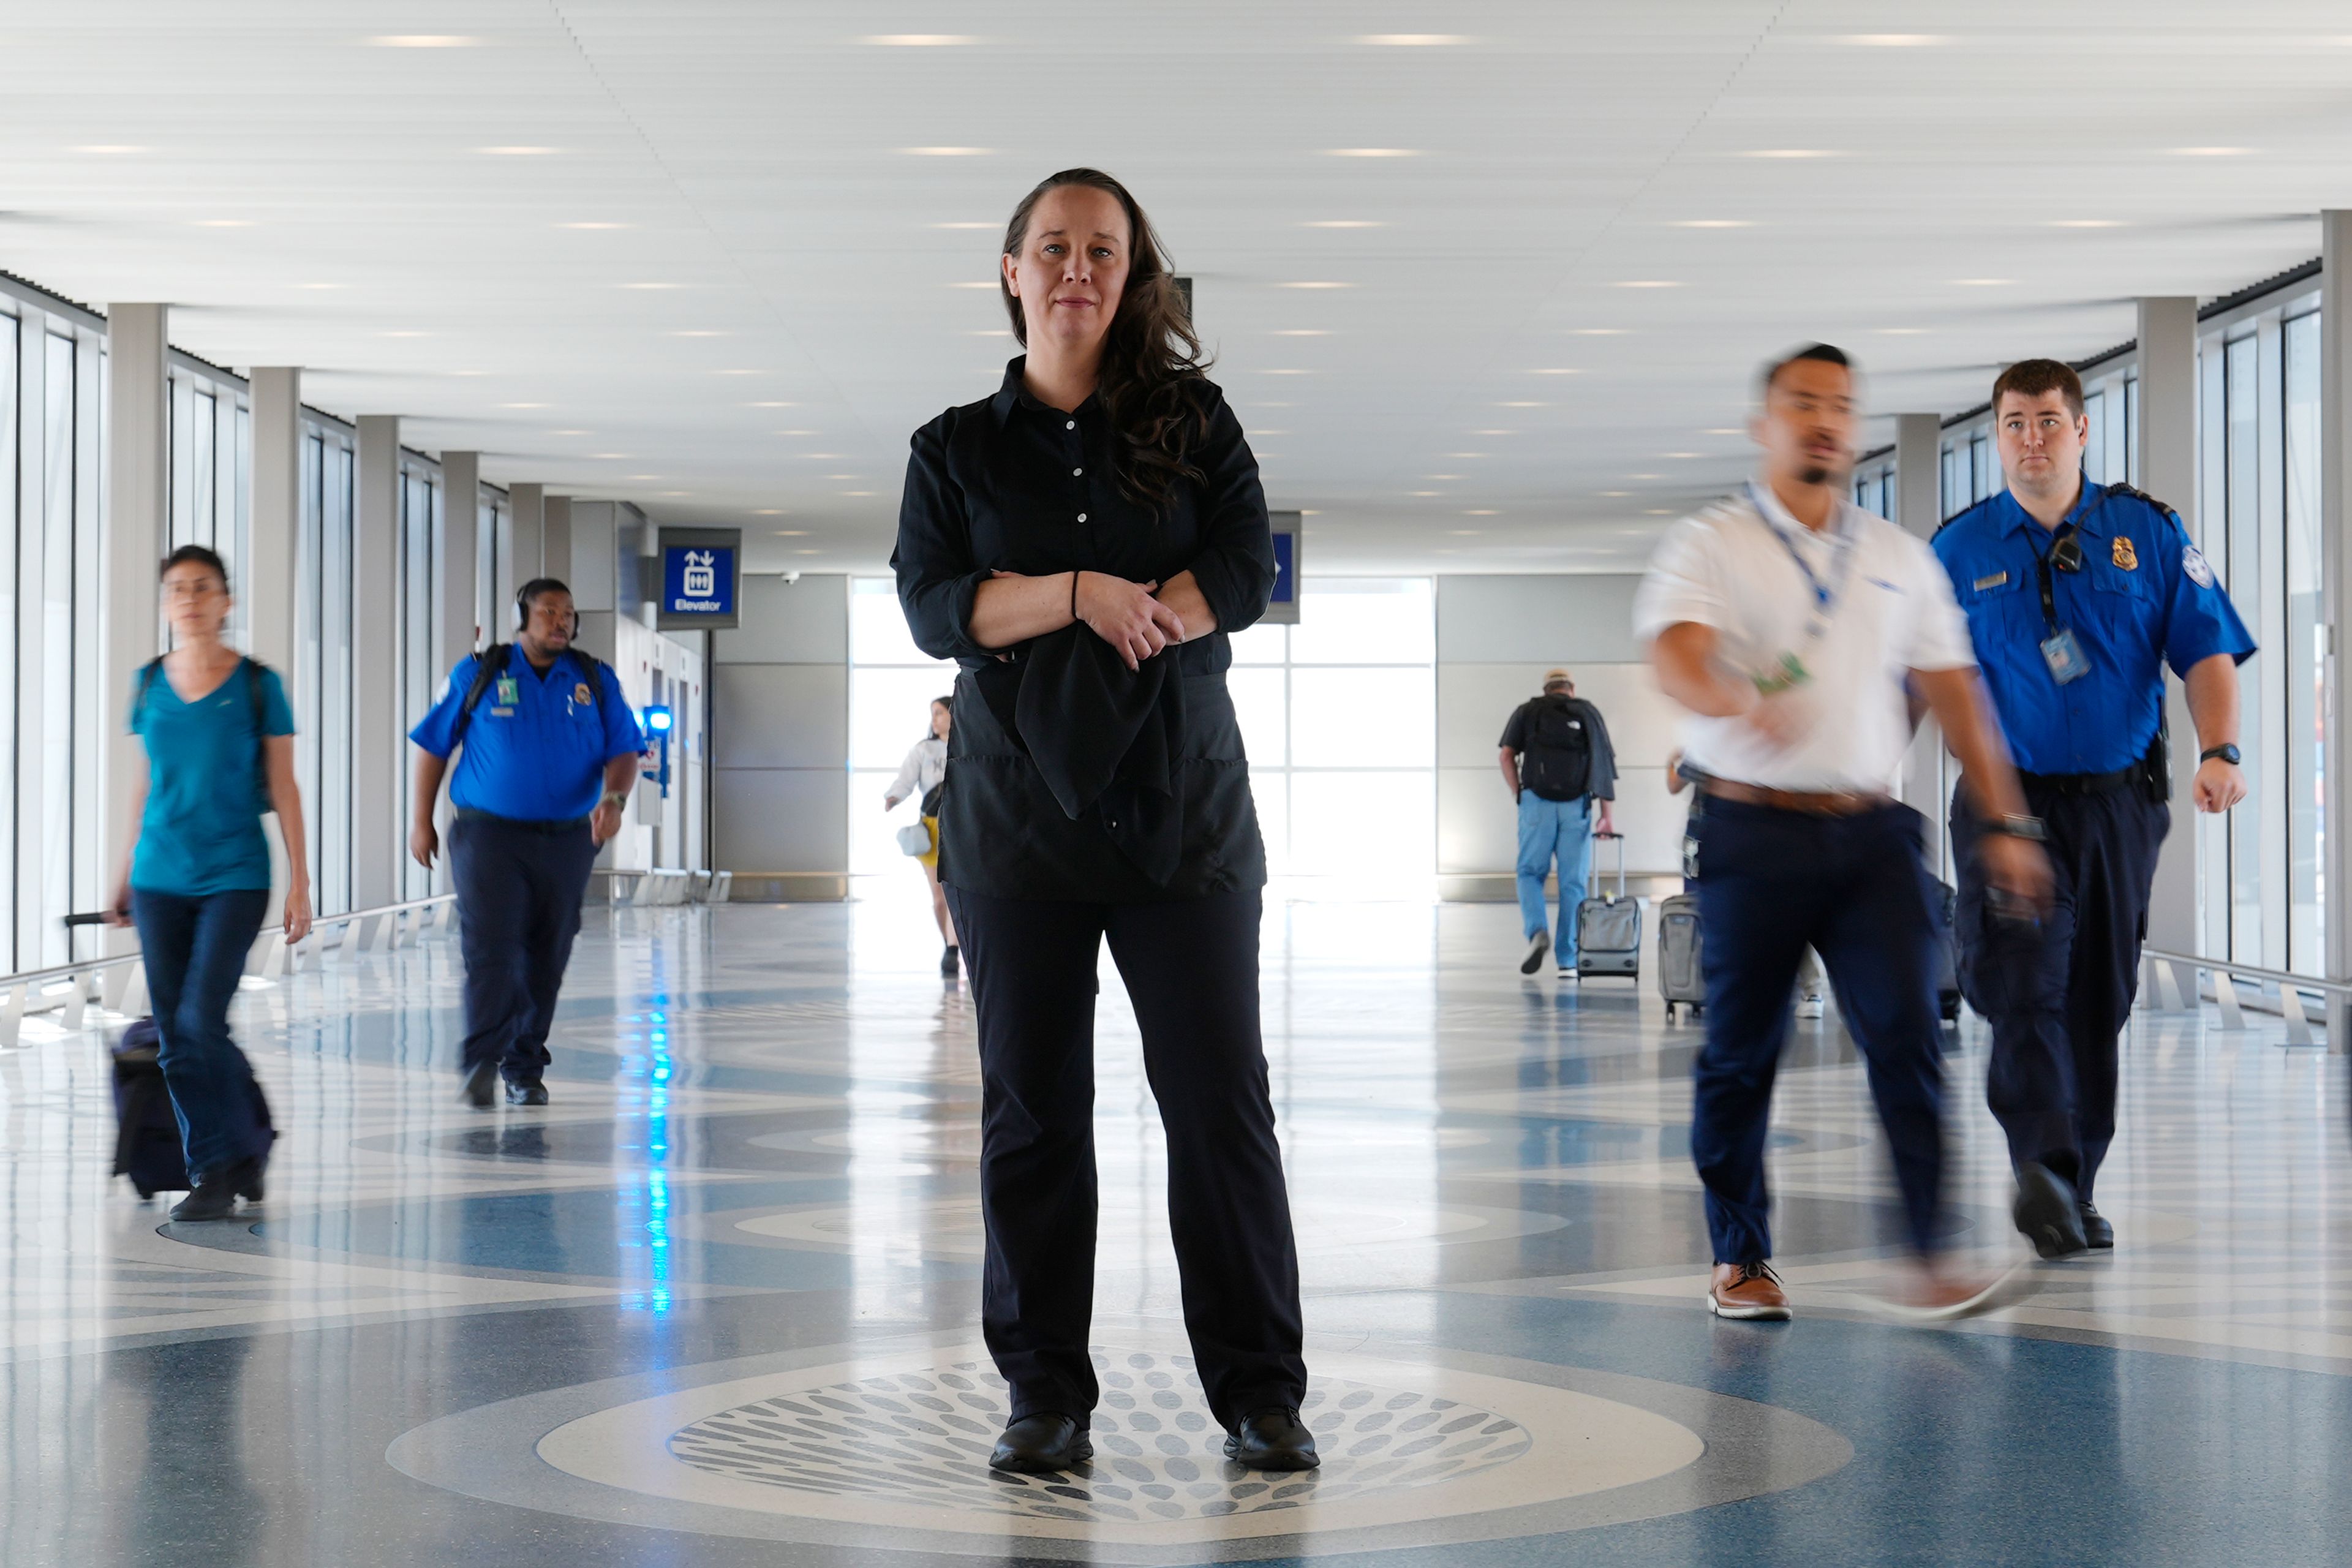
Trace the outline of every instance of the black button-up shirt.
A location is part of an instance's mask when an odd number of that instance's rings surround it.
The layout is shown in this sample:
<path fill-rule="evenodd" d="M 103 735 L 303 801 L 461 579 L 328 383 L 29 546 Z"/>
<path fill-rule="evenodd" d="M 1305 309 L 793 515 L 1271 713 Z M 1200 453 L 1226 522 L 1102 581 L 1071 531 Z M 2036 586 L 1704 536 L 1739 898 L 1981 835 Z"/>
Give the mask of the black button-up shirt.
<path fill-rule="evenodd" d="M 1114 473 L 1114 436 L 1098 397 L 1066 415 L 1027 395 L 1024 358 L 1014 358 L 993 397 L 950 410 L 914 434 L 893 567 L 914 640 L 926 653 L 961 664 L 940 814 L 940 876 L 949 884 L 1006 898 L 1125 902 L 1187 898 L 1263 886 L 1265 864 L 1238 725 L 1223 679 L 1232 659 L 1226 634 L 1255 623 L 1267 605 L 1276 570 L 1258 468 L 1236 418 L 1213 383 L 1196 384 L 1208 415 L 1206 436 L 1186 456 L 1203 478 L 1181 481 L 1160 513 L 1123 496 Z M 1189 569 L 1217 621 L 1217 632 L 1161 652 L 1135 675 L 1082 623 L 1003 651 L 981 647 L 968 629 L 979 585 L 997 570 L 1037 576 L 1082 570 L 1163 584 Z"/>

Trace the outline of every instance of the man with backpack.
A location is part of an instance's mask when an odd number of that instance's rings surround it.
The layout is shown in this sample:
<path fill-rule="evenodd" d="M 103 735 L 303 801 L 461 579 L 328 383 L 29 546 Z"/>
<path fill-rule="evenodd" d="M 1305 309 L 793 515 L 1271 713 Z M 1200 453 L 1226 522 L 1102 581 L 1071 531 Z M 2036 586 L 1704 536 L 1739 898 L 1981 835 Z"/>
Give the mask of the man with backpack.
<path fill-rule="evenodd" d="M 594 857 L 618 831 L 645 742 L 611 668 L 573 647 L 579 617 L 566 584 L 543 577 L 521 587 L 513 606 L 514 644 L 496 644 L 458 662 L 436 706 L 409 734 L 419 748 L 415 776 L 411 854 L 429 868 L 440 847 L 433 813 L 449 757 L 463 747 L 449 790 L 457 816 L 448 845 L 466 969 L 465 1104 L 488 1110 L 501 1075 L 510 1105 L 546 1105 L 547 1040 Z"/>
<path fill-rule="evenodd" d="M 1575 978 L 1578 952 L 1574 913 L 1587 886 L 1592 835 L 1612 833 L 1616 764 L 1605 723 L 1596 706 L 1577 698 L 1569 670 L 1554 668 L 1544 676 L 1542 694 L 1516 709 L 1500 740 L 1501 774 L 1518 805 L 1518 848 L 1516 865 L 1517 889 L 1528 946 L 1519 967 L 1521 974 L 1537 974 L 1548 952 L 1557 951 L 1559 977 Z M 1556 860 L 1558 868 L 1558 938 L 1546 931 L 1545 882 Z"/>

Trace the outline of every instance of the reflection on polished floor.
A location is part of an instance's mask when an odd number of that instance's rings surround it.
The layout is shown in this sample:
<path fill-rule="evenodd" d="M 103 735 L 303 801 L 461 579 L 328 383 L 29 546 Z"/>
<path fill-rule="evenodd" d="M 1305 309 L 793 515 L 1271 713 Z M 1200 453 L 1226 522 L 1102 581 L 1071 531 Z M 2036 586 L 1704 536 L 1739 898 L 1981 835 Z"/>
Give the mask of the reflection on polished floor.
<path fill-rule="evenodd" d="M 2040 1293 L 1994 1318 L 1940 1331 L 1884 1327 L 1855 1308 L 1888 1265 L 1893 1196 L 1857 1068 L 1834 1020 L 1799 1027 L 1774 1138 L 1782 1263 L 1801 1311 L 1790 1326 L 1721 1323 L 1701 1309 L 1706 1243 L 1685 1145 L 1691 1030 L 1665 1025 L 1653 989 L 1520 981 L 1508 907 L 1276 903 L 1265 924 L 1265 1020 L 1302 1246 L 1321 1473 L 1257 1477 L 1223 1463 L 1191 1377 L 1162 1219 L 1157 1132 L 1123 996 L 1106 975 L 1097 1128 L 1105 1193 L 1096 1333 L 1106 1393 L 1093 1473 L 1068 1482 L 991 1480 L 980 1464 L 1003 1401 L 977 1336 L 976 1079 L 965 994 L 938 981 L 925 909 L 894 895 L 864 904 L 598 912 L 580 943 L 557 1032 L 551 1109 L 472 1113 L 455 1105 L 456 950 L 442 939 L 247 990 L 238 1017 L 283 1129 L 268 1206 L 236 1224 L 175 1226 L 105 1175 L 112 1142 L 104 1047 L 95 1034 L 39 1038 L 0 1057 L 7 1240 L 0 1285 L 0 1563 L 535 1564 L 1369 1560 L 1445 1563 L 2341 1563 L 2352 1552 L 2352 1211 L 2342 1058 L 2283 1047 L 2274 1022 L 2225 1034 L 2211 1016 L 2143 1014 L 2129 1038 L 2123 1129 L 2099 1196 L 2122 1236 L 2113 1258 L 2048 1268 Z M 1968 1025 L 1951 1063 L 1961 1119 L 1960 1245 L 2011 1258 L 2003 1156 L 1981 1102 L 1982 1033 Z"/>

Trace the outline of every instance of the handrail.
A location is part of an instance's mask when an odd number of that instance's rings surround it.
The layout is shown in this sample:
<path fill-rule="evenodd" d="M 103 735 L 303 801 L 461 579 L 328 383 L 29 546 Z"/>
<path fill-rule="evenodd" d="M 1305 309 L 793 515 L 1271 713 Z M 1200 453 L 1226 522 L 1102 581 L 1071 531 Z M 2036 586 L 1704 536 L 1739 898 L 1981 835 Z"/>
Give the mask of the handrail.
<path fill-rule="evenodd" d="M 20 985 L 42 984 L 140 961 L 141 952 L 136 951 L 0 976 L 0 990 Z M 456 894 L 449 893 L 313 918 L 312 930 L 454 902 Z"/>
<path fill-rule="evenodd" d="M 2232 977 L 2241 977 L 2277 985 L 2282 1017 L 2285 1023 L 2288 1046 L 2306 1047 L 2315 1045 L 2301 994 L 2306 989 L 2332 997 L 2352 997 L 2352 982 L 2315 977 L 2203 955 L 2145 947 L 2143 954 L 2158 964 L 2157 972 L 2168 1007 L 2179 1005 L 2178 976 L 2171 972 L 2180 966 L 2210 971 L 2214 980 L 2214 998 L 2222 1014 L 2222 1030 L 2242 1031 L 2246 1025 Z M 2352 1050 L 2352 1039 L 2330 1040 L 2331 1050 L 2339 1055 Z"/>
<path fill-rule="evenodd" d="M 2185 963 L 2202 968 L 2225 970 L 2232 974 L 2333 994 L 2352 995 L 2352 981 L 2329 980 L 2294 973 L 2275 970 L 2204 955 L 2181 953 L 2150 947 L 2142 949 L 2145 956 L 2175 963 Z"/>

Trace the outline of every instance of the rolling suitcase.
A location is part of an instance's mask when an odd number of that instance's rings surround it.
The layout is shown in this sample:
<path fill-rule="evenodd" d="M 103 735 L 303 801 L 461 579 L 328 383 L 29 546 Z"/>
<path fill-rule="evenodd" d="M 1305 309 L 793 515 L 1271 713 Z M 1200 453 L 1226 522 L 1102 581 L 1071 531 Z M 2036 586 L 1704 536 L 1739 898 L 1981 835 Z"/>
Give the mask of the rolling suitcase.
<path fill-rule="evenodd" d="M 112 1091 L 118 1123 L 118 1139 L 112 1168 L 113 1174 L 127 1175 L 142 1200 L 161 1191 L 187 1191 L 190 1187 L 181 1132 L 157 1058 L 160 1037 L 153 1018 L 144 1016 L 130 1026 L 112 1049 Z"/>
<path fill-rule="evenodd" d="M 1668 897 L 1658 904 L 1659 930 L 1660 989 L 1668 1023 L 1675 1021 L 1677 1006 L 1685 1007 L 1694 1018 L 1701 1013 L 1705 1001 L 1702 937 L 1696 895 L 1685 893 Z"/>
<path fill-rule="evenodd" d="M 1639 901 L 1627 897 L 1622 835 L 1597 834 L 1594 838 L 1613 841 L 1617 848 L 1617 891 L 1612 896 L 1588 896 L 1579 905 L 1576 917 L 1578 946 L 1576 972 L 1579 977 L 1619 977 L 1638 980 L 1641 919 Z"/>

